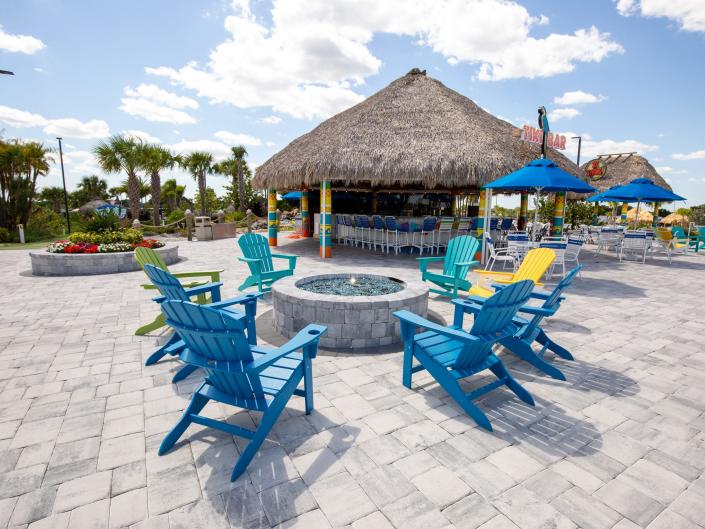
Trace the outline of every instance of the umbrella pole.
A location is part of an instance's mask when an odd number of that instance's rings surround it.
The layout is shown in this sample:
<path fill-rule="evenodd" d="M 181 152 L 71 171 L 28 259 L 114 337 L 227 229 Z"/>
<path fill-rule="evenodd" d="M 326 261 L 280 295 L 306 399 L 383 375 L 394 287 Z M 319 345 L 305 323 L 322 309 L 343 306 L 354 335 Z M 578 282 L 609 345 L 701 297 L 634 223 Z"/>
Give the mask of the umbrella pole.
<path fill-rule="evenodd" d="M 638 229 L 638 224 L 639 220 L 638 220 L 640 209 L 640 199 L 638 202 L 635 218 L 635 229 Z"/>
<path fill-rule="evenodd" d="M 535 239 L 536 231 L 538 220 L 539 201 L 541 189 L 540 187 L 536 189 L 536 201 L 535 210 L 534 221 L 532 227 L 532 239 Z"/>

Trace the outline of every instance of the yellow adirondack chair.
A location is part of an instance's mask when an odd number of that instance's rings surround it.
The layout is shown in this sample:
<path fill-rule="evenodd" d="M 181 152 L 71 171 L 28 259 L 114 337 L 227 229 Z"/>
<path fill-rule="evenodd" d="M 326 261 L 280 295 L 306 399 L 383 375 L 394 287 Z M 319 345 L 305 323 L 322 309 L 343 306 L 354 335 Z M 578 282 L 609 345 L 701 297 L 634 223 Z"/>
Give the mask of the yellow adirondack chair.
<path fill-rule="evenodd" d="M 483 283 L 484 277 L 490 277 L 496 283 L 502 285 L 506 285 L 529 279 L 533 281 L 536 286 L 543 286 L 540 280 L 551 265 L 555 258 L 555 253 L 552 249 L 546 248 L 537 248 L 529 251 L 516 272 L 505 272 L 486 270 L 475 270 L 475 273 L 479 275 L 480 281 L 469 290 L 469 294 L 486 298 L 494 294 L 494 289 L 486 287 Z"/>
<path fill-rule="evenodd" d="M 208 283 L 220 282 L 220 275 L 224 270 L 220 270 L 198 271 L 170 273 L 177 278 L 190 278 L 207 277 L 207 280 L 201 280 L 182 283 L 183 288 L 191 288 Z M 144 271 L 145 264 L 150 264 L 162 270 L 169 272 L 168 268 L 160 254 L 149 248 L 141 247 L 135 248 L 135 259 Z M 135 331 L 135 335 L 140 336 L 157 329 L 165 326 L 163 314 L 160 311 L 155 320 L 139 328 Z M 210 301 L 204 293 L 198 296 L 198 302 L 204 304 Z M 148 290 L 157 289 L 151 282 L 146 284 L 142 284 L 141 287 Z"/>

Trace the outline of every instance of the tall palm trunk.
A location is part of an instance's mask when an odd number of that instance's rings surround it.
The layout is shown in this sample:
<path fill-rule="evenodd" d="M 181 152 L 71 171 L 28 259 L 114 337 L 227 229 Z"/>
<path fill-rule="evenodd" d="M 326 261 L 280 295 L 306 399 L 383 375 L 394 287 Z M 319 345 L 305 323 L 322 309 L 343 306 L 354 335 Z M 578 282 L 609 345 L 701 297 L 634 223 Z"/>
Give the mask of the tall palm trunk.
<path fill-rule="evenodd" d="M 198 176 L 198 181 L 200 200 L 201 216 L 205 216 L 206 214 L 205 202 L 206 188 L 206 180 L 205 173 L 201 172 Z"/>
<path fill-rule="evenodd" d="M 237 173 L 238 175 L 238 191 L 239 203 L 240 211 L 244 213 L 246 210 L 245 184 L 244 179 L 244 172 L 241 161 L 238 165 Z"/>
<path fill-rule="evenodd" d="M 139 219 L 141 201 L 140 184 L 136 174 L 131 171 L 128 175 L 128 196 L 130 207 L 130 212 L 133 220 Z"/>
<path fill-rule="evenodd" d="M 160 214 L 161 192 L 161 187 L 160 176 L 159 172 L 153 172 L 151 175 L 151 198 L 153 209 L 153 215 L 152 217 L 154 226 L 158 226 L 160 222 Z"/>

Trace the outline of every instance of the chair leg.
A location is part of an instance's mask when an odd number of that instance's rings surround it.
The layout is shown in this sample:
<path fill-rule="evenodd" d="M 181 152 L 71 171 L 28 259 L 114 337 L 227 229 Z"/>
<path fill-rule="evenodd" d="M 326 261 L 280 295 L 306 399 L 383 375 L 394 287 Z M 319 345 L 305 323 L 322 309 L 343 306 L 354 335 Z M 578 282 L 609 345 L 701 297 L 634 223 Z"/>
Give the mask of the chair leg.
<path fill-rule="evenodd" d="M 515 393 L 516 396 L 526 403 L 533 406 L 535 403 L 533 398 L 529 392 L 511 375 L 499 358 L 498 361 L 491 366 L 490 369 L 499 379 L 503 380 L 506 386 Z"/>
<path fill-rule="evenodd" d="M 412 381 L 412 376 L 413 356 L 412 349 L 413 345 L 411 344 L 407 347 L 405 339 L 403 362 L 403 369 L 402 382 L 405 387 L 411 389 Z"/>
<path fill-rule="evenodd" d="M 562 358 L 568 360 L 574 360 L 573 356 L 568 350 L 563 347 L 559 345 L 548 337 L 545 332 L 541 329 L 536 337 L 536 341 L 540 344 L 553 352 Z"/>
<path fill-rule="evenodd" d="M 260 424 L 252 438 L 238 459 L 231 474 L 231 481 L 235 481 L 244 472 L 263 442 L 292 395 L 301 379 L 300 377 L 293 376 L 284 386 L 270 404 L 268 409 L 264 413 L 261 419 Z"/>
<path fill-rule="evenodd" d="M 145 366 L 152 365 L 158 361 L 167 354 L 168 354 L 167 349 L 182 339 L 175 331 L 167 342 L 156 350 L 149 356 L 145 362 Z"/>
<path fill-rule="evenodd" d="M 565 381 L 566 377 L 560 370 L 546 361 L 535 353 L 529 344 L 520 339 L 512 337 L 501 342 L 504 346 L 523 360 L 530 364 L 541 371 L 555 379 Z"/>
<path fill-rule="evenodd" d="M 192 373 L 198 369 L 198 367 L 193 365 L 187 364 L 177 371 L 172 379 L 171 383 L 176 383 L 181 381 L 188 377 Z"/>
<path fill-rule="evenodd" d="M 146 334 L 151 331 L 155 330 L 162 327 L 166 325 L 163 314 L 161 312 L 152 322 L 141 327 L 136 330 L 134 334 L 137 336 L 141 336 Z"/>
<path fill-rule="evenodd" d="M 162 455 L 171 449 L 192 422 L 191 416 L 197 414 L 203 409 L 210 399 L 199 392 L 205 387 L 205 382 L 196 391 L 178 423 L 167 435 L 162 442 L 159 448 L 158 454 Z"/>

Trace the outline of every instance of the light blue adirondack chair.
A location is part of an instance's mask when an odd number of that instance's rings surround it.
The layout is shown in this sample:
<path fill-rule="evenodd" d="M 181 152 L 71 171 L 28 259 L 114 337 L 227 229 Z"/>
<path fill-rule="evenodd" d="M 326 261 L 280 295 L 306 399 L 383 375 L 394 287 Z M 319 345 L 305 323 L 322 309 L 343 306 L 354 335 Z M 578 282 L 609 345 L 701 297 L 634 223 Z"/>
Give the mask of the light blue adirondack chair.
<path fill-rule="evenodd" d="M 531 298 L 544 301 L 540 306 L 525 305 L 518 310 L 533 317 L 526 319 L 518 315 L 513 318 L 512 324 L 515 331 L 512 335 L 500 340 L 500 344 L 541 371 L 558 380 L 566 380 L 565 375 L 557 368 L 543 358 L 548 349 L 567 361 L 575 359 L 568 350 L 551 340 L 540 326 L 543 319 L 554 315 L 560 307 L 561 303 L 565 298 L 562 294 L 564 290 L 570 286 L 583 266 L 579 265 L 570 271 L 556 286 L 550 293 L 538 292 L 531 292 Z M 477 296 L 472 296 L 466 300 L 453 300 L 455 306 L 454 327 L 462 326 L 463 313 L 478 314 L 487 299 Z M 540 352 L 535 352 L 531 345 L 536 341 L 541 347 Z M 500 285 L 495 285 L 496 289 L 500 290 L 507 287 Z"/>
<path fill-rule="evenodd" d="M 418 257 L 422 280 L 431 282 L 441 288 L 430 288 L 432 292 L 455 298 L 460 290 L 469 290 L 472 285 L 466 278 L 470 268 L 480 265 L 479 261 L 473 259 L 479 247 L 479 243 L 477 239 L 471 236 L 461 236 L 450 239 L 445 256 L 429 257 Z M 428 270 L 428 265 L 434 262 L 443 262 L 443 272 L 433 272 Z"/>
<path fill-rule="evenodd" d="M 316 356 L 319 338 L 328 330 L 325 326 L 310 324 L 286 344 L 278 348 L 264 348 L 251 345 L 246 337 L 247 319 L 245 315 L 182 301 L 165 301 L 161 306 L 167 323 L 179 332 L 186 346 L 179 355 L 185 363 L 203 369 L 206 374 L 204 381 L 195 392 L 181 419 L 162 441 L 158 454 L 163 455 L 175 444 L 191 423 L 207 426 L 250 440 L 237 461 L 231 474 L 232 481 L 238 478 L 245 470 L 293 394 L 305 397 L 305 411 L 308 415 L 313 409 L 313 386 L 312 361 Z M 248 410 L 263 412 L 257 430 L 253 431 L 198 414 L 210 400 Z M 303 379 L 304 389 L 296 389 Z"/>
<path fill-rule="evenodd" d="M 238 290 L 242 291 L 250 287 L 257 285 L 259 292 L 264 292 L 270 290 L 273 283 L 279 279 L 293 275 L 296 265 L 297 256 L 285 254 L 273 254 L 265 237 L 259 234 L 246 233 L 237 240 L 244 257 L 238 257 L 240 261 L 247 263 L 251 274 L 240 286 Z M 288 259 L 288 269 L 275 270 L 272 258 Z"/>
<path fill-rule="evenodd" d="M 223 284 L 219 282 L 211 283 L 190 288 L 185 288 L 176 277 L 169 272 L 150 264 L 144 264 L 144 271 L 152 282 L 162 295 L 152 299 L 159 304 L 169 300 L 191 301 L 194 296 L 198 296 L 207 292 L 211 294 L 212 303 L 205 305 L 209 307 L 230 310 L 235 310 L 233 305 L 242 305 L 246 317 L 247 327 L 247 336 L 250 344 L 256 345 L 256 332 L 255 319 L 257 303 L 257 299 L 261 294 L 248 294 L 221 301 L 220 288 Z M 151 354 L 145 362 L 147 366 L 155 363 L 167 354 L 178 355 L 185 346 L 177 331 L 168 342 Z M 180 369 L 173 377 L 172 382 L 177 382 L 185 378 L 197 368 L 187 365 Z"/>
<path fill-rule="evenodd" d="M 488 417 L 471 401 L 504 384 L 527 404 L 534 405 L 534 400 L 527 390 L 520 385 L 508 371 L 499 357 L 492 353 L 492 346 L 504 338 L 514 335 L 515 329 L 512 321 L 519 308 L 528 301 L 534 284 L 530 279 L 508 285 L 486 300 L 477 315 L 469 331 L 462 330 L 462 320 L 457 328 L 438 325 L 408 311 L 398 311 L 393 314 L 401 320 L 401 331 L 404 343 L 403 372 L 402 383 L 411 389 L 412 374 L 426 369 L 477 424 L 491 431 L 492 427 Z M 460 380 L 489 369 L 498 379 L 466 394 L 459 384 Z M 417 327 L 428 329 L 424 333 L 414 334 Z M 414 365 L 414 359 L 418 361 L 419 365 Z"/>

